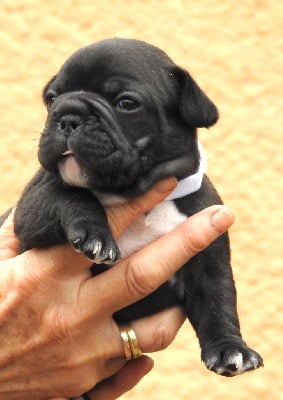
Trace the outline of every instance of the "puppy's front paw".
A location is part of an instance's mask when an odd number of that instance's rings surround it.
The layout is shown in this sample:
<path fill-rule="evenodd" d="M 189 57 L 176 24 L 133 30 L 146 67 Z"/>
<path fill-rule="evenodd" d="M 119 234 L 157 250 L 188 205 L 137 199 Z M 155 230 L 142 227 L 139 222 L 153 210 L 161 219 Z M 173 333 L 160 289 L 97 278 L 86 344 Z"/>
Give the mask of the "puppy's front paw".
<path fill-rule="evenodd" d="M 118 246 L 113 238 L 109 228 L 106 226 L 95 225 L 95 224 L 88 221 L 83 223 L 75 223 L 70 227 L 68 229 L 68 239 L 70 243 L 78 253 L 79 252 L 83 254 L 92 261 L 99 264 L 102 263 L 106 263 L 112 264 L 118 261 L 120 257 L 120 252 Z"/>
<path fill-rule="evenodd" d="M 243 343 L 242 344 L 236 343 L 231 343 L 229 344 L 224 344 L 213 347 L 213 348 L 203 352 L 202 359 L 208 369 L 213 371 L 219 374 L 224 376 L 231 377 L 238 375 L 250 370 L 256 369 L 263 366 L 263 361 L 261 357 L 258 353 L 253 350 L 249 348 Z"/>

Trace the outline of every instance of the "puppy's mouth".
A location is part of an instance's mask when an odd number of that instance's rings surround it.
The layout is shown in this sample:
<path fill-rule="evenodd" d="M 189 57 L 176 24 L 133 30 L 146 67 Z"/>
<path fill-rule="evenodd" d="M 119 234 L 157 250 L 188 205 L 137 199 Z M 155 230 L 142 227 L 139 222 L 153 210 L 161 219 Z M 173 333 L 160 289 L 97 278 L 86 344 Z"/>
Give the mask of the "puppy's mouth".
<path fill-rule="evenodd" d="M 88 189 L 114 193 L 117 192 L 123 191 L 134 183 L 140 171 L 141 165 L 138 154 L 135 150 L 130 151 L 127 156 L 123 155 L 118 149 L 112 153 L 107 157 L 103 157 L 99 159 L 97 157 L 94 163 L 93 154 L 84 155 L 87 161 L 79 158 L 73 150 L 66 150 L 61 155 L 58 161 L 58 171 L 63 181 L 68 185 Z"/>
<path fill-rule="evenodd" d="M 106 189 L 120 188 L 121 186 L 128 185 L 132 180 L 131 176 L 132 174 L 136 175 L 137 172 L 129 160 L 130 157 L 128 153 L 129 158 L 122 157 L 121 151 L 117 150 L 109 154 L 101 150 L 101 151 L 93 153 L 93 151 L 83 153 L 85 157 L 81 159 L 79 155 L 71 150 L 66 150 L 60 155 L 58 162 L 58 170 L 63 181 L 68 185 L 88 189 L 97 187 Z"/>

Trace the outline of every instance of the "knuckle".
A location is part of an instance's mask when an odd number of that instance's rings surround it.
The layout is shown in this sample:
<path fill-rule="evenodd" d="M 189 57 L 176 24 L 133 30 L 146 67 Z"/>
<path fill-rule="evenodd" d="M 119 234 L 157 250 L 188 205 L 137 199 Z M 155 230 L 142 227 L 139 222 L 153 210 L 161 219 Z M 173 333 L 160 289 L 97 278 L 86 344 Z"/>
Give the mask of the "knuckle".
<path fill-rule="evenodd" d="M 185 237 L 183 237 L 182 243 L 184 250 L 189 257 L 193 255 L 198 253 L 203 250 L 207 247 L 209 243 L 207 239 L 207 234 L 206 236 L 205 232 L 200 231 L 200 233 L 198 232 L 192 232 L 188 233 Z"/>
<path fill-rule="evenodd" d="M 52 315 L 50 318 L 50 326 L 52 333 L 53 336 L 57 339 L 62 340 L 68 338 L 72 338 L 72 332 L 71 328 L 67 314 L 64 309 L 60 306 L 58 306 L 54 311 L 53 309 Z"/>
<path fill-rule="evenodd" d="M 158 351 L 166 349 L 171 343 L 174 339 L 174 335 L 170 328 L 163 323 L 159 323 L 154 329 L 153 334 L 153 339 L 154 351 Z"/>
<path fill-rule="evenodd" d="M 42 266 L 38 258 L 37 251 L 34 251 L 33 254 L 34 260 L 30 260 L 29 254 L 24 253 L 21 257 L 21 263 L 18 272 L 15 276 L 14 282 L 17 289 L 23 296 L 28 296 L 32 295 L 36 291 L 40 290 L 43 286 L 49 282 L 49 275 L 45 272 L 44 268 L 38 268 L 38 265 Z"/>
<path fill-rule="evenodd" d="M 128 202 L 128 210 L 132 217 L 137 217 L 145 212 L 146 208 L 146 204 L 145 201 L 141 201 L 139 198 Z"/>
<path fill-rule="evenodd" d="M 150 279 L 151 277 L 146 273 L 147 269 L 143 264 L 141 257 L 134 257 L 134 261 L 128 262 L 125 274 L 126 274 L 126 283 L 131 297 L 136 298 L 142 298 L 154 291 L 157 288 L 154 284 L 154 280 Z"/>

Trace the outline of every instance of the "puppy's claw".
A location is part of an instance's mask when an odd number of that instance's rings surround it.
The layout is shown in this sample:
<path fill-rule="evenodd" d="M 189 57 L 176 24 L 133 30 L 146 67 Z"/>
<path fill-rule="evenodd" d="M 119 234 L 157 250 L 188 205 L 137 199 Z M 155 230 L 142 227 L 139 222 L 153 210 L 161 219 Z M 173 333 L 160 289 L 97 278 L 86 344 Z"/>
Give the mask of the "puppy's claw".
<path fill-rule="evenodd" d="M 110 264 L 110 265 L 117 261 L 120 257 L 120 252 L 116 245 L 112 244 L 107 246 L 108 245 L 104 245 L 101 241 L 97 239 L 87 249 L 82 249 L 82 253 L 88 258 L 92 261 L 97 264 Z"/>
<path fill-rule="evenodd" d="M 109 261 L 113 263 L 118 261 L 120 258 L 121 257 L 119 249 L 115 250 L 114 249 L 110 249 L 108 259 L 109 257 Z"/>
<path fill-rule="evenodd" d="M 97 240 L 94 243 L 93 251 L 93 255 L 96 256 L 96 254 L 99 258 L 102 249 L 102 245 L 101 241 Z"/>
<path fill-rule="evenodd" d="M 120 252 L 117 246 L 114 247 L 116 248 L 112 247 L 109 249 L 105 250 L 103 260 L 102 262 L 105 264 L 111 265 L 117 262 L 120 258 Z"/>
<path fill-rule="evenodd" d="M 110 249 L 109 254 L 109 259 L 112 260 L 114 259 L 114 253 L 113 249 Z"/>
<path fill-rule="evenodd" d="M 80 253 L 81 252 L 80 249 L 80 244 L 82 240 L 81 238 L 77 238 L 73 240 L 71 240 L 71 244 L 73 247 L 75 251 Z"/>

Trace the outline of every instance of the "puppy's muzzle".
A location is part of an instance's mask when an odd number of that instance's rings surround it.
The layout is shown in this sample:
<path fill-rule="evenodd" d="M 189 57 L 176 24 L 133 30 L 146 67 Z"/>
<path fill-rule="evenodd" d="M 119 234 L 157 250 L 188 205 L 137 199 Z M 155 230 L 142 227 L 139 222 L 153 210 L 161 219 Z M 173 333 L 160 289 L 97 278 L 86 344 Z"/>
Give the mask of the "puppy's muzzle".
<path fill-rule="evenodd" d="M 114 112 L 110 104 L 100 96 L 92 93 L 84 92 L 73 92 L 71 93 L 61 95 L 56 99 L 49 112 L 52 119 L 56 121 L 62 133 L 67 137 L 75 133 L 83 133 L 84 129 L 84 125 L 89 118 L 96 122 L 96 124 L 100 126 L 100 130 L 105 131 L 110 137 L 116 149 L 122 151 L 125 155 L 130 151 L 130 146 L 122 132 L 118 123 Z"/>
<path fill-rule="evenodd" d="M 58 171 L 65 182 L 73 186 L 93 188 L 98 191 L 106 192 L 123 191 L 130 186 L 132 191 L 132 186 L 136 181 L 138 175 L 147 169 L 147 159 L 142 157 L 142 148 L 130 143 L 120 127 L 116 109 L 105 99 L 99 95 L 87 92 L 69 92 L 58 96 L 49 108 L 48 118 L 40 142 L 38 155 L 41 165 L 48 171 Z"/>

